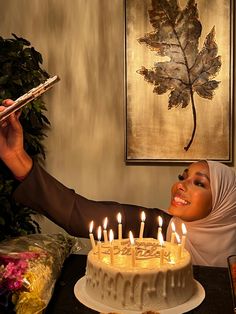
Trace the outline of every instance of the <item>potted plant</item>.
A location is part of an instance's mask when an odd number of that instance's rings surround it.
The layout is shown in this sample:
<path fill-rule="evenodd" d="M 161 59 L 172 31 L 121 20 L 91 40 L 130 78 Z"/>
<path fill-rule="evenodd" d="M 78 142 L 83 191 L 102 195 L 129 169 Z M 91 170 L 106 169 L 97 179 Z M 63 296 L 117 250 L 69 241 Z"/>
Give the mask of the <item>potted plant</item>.
<path fill-rule="evenodd" d="M 45 81 L 50 76 L 47 72 L 41 68 L 43 60 L 41 54 L 32 47 L 30 42 L 26 39 L 17 37 L 14 33 L 12 38 L 5 39 L 0 36 L 0 102 L 7 98 L 16 99 L 34 87 Z M 40 228 L 32 215 L 36 213 L 31 209 L 15 202 L 11 196 L 18 183 L 12 174 L 4 164 L 0 160 L 0 241 L 7 238 L 28 234 L 40 232 Z M 20 118 L 24 131 L 24 142 L 25 148 L 29 155 L 34 159 L 43 161 L 45 158 L 45 150 L 42 141 L 46 135 L 45 132 L 48 128 L 50 123 L 45 115 L 46 108 L 41 96 L 23 108 Z"/>

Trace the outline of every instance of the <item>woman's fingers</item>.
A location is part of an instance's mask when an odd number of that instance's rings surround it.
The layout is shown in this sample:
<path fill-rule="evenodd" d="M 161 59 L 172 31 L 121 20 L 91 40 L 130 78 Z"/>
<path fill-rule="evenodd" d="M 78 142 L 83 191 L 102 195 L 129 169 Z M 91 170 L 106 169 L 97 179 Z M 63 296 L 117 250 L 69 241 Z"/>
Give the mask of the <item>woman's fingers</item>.
<path fill-rule="evenodd" d="M 5 119 L 1 121 L 0 120 L 0 125 L 3 129 L 4 128 L 7 126 L 7 121 L 6 123 Z M 6 108 L 6 106 L 0 105 L 0 112 L 4 111 Z"/>
<path fill-rule="evenodd" d="M 14 101 L 10 99 L 6 99 L 2 101 L 2 105 L 0 105 L 0 112 L 4 111 L 6 108 L 7 107 L 11 105 Z M 7 125 L 7 119 L 5 119 L 1 122 L 1 126 L 4 127 Z"/>
<path fill-rule="evenodd" d="M 1 126 L 2 128 L 6 128 L 8 125 L 9 124 L 5 121 L 3 121 L 2 123 L 1 121 Z"/>
<path fill-rule="evenodd" d="M 10 99 L 6 99 L 2 101 L 2 105 L 6 107 L 7 107 L 13 104 L 14 102 L 14 101 Z"/>
<path fill-rule="evenodd" d="M 18 121 L 21 114 L 22 110 L 20 108 L 19 110 L 15 112 L 15 115 L 17 119 Z"/>
<path fill-rule="evenodd" d="M 9 122 L 14 123 L 17 119 L 18 121 L 21 114 L 21 110 L 16 110 L 18 111 L 14 112 L 7 117 L 4 122 L 4 123 L 2 122 L 1 124 L 3 127 L 7 125 L 8 125 L 8 121 L 11 121 Z M 11 106 L 14 102 L 14 101 L 10 99 L 6 99 L 2 101 L 2 106 L 0 106 L 0 111 L 4 111 L 6 108 L 7 107 Z"/>

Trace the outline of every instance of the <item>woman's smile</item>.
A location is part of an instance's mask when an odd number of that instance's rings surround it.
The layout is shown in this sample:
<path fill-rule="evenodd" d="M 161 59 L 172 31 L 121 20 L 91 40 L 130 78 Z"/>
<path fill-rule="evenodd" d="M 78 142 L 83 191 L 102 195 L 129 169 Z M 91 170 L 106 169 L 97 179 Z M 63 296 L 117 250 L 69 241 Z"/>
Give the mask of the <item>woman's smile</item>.
<path fill-rule="evenodd" d="M 173 206 L 177 206 L 190 205 L 190 202 L 181 197 L 182 196 L 175 195 L 172 199 L 172 204 Z"/>

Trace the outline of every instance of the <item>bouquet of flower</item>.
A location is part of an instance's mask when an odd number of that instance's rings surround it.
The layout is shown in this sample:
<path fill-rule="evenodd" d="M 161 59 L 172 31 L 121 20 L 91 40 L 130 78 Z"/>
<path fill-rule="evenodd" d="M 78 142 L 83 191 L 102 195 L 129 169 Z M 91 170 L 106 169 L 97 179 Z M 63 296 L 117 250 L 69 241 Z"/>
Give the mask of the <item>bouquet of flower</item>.
<path fill-rule="evenodd" d="M 41 234 L 34 234 L 4 241 L 0 243 L 0 313 L 3 308 L 4 313 L 31 314 L 42 313 L 42 310 L 48 305 L 56 281 L 60 274 L 61 269 L 65 259 L 71 253 L 77 253 L 82 247 L 81 243 L 77 238 L 60 234 L 49 235 Z"/>

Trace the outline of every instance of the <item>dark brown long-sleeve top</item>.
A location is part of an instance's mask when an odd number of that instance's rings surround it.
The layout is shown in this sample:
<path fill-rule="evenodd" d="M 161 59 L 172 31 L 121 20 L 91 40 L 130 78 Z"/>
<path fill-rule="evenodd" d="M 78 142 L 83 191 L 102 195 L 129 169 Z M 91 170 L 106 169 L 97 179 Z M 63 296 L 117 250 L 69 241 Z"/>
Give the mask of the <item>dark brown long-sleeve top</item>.
<path fill-rule="evenodd" d="M 115 237 L 117 234 L 117 215 L 119 211 L 122 215 L 123 236 L 127 238 L 129 230 L 133 231 L 134 237 L 139 237 L 141 211 L 145 211 L 146 217 L 144 235 L 146 237 L 157 237 L 158 224 L 157 219 L 158 215 L 162 216 L 163 220 L 163 236 L 165 237 L 168 224 L 171 216 L 159 209 L 153 208 L 146 208 L 134 205 L 121 204 L 116 202 L 108 201 L 93 201 L 86 198 L 75 193 L 75 191 L 66 187 L 45 171 L 38 163 L 34 163 L 33 167 L 30 173 L 17 188 L 14 193 L 14 197 L 16 201 L 25 205 L 35 210 L 44 215 L 67 231 L 71 235 L 87 238 L 89 235 L 89 225 L 92 220 L 94 221 L 94 231 L 96 231 L 97 227 L 103 224 L 104 217 L 108 217 L 108 229 L 113 229 Z"/>

